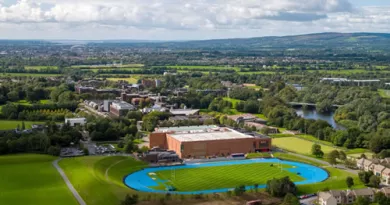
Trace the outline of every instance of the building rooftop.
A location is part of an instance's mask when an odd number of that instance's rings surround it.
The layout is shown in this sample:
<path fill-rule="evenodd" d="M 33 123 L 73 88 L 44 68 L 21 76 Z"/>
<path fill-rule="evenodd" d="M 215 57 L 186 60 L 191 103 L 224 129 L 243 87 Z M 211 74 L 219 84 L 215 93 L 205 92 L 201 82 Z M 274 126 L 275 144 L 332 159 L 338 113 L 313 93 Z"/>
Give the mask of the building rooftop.
<path fill-rule="evenodd" d="M 174 115 L 194 115 L 198 113 L 199 111 L 199 109 L 174 109 L 170 110 L 170 113 Z"/>
<path fill-rule="evenodd" d="M 226 128 L 222 128 L 219 130 L 211 130 L 207 132 L 196 132 L 186 133 L 178 133 L 170 134 L 170 136 L 181 142 L 203 141 L 216 140 L 223 140 L 238 139 L 242 139 L 255 138 L 252 136 L 248 135 Z"/>
<path fill-rule="evenodd" d="M 122 110 L 130 109 L 134 109 L 135 107 L 133 105 L 123 101 L 119 101 L 121 102 L 113 102 L 112 105 L 118 109 L 124 109 Z"/>
<path fill-rule="evenodd" d="M 198 131 L 206 131 L 212 129 L 218 129 L 219 127 L 215 125 L 206 125 L 204 126 L 190 126 L 172 127 L 163 127 L 156 129 L 156 132 L 181 132 Z"/>

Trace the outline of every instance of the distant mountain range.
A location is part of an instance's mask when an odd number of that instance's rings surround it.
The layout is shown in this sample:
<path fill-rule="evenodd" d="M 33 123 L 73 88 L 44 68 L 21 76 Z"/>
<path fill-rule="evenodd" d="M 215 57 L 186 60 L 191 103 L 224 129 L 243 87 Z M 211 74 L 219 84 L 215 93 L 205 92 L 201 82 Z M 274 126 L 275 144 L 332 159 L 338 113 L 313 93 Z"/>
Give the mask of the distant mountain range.
<path fill-rule="evenodd" d="M 316 34 L 311 34 L 279 37 L 275 36 L 266 37 L 246 38 L 225 39 L 205 40 L 183 41 L 160 41 L 162 42 L 154 41 L 122 41 L 118 40 L 110 41 L 101 41 L 98 43 L 111 44 L 131 44 L 136 47 L 156 47 L 176 49 L 195 49 L 199 48 L 210 49 L 263 49 L 282 48 L 286 49 L 303 48 L 335 48 L 346 49 L 350 48 L 385 49 L 390 49 L 390 34 L 382 33 L 320 33 Z M 97 41 L 91 43 L 96 44 Z"/>
<path fill-rule="evenodd" d="M 38 43 L 42 44 L 44 42 L 48 43 L 77 45 L 86 44 L 98 46 L 104 44 L 107 46 L 119 46 L 142 47 L 176 49 L 228 49 L 226 50 L 235 49 L 263 50 L 266 49 L 297 49 L 304 48 L 308 49 L 313 48 L 321 48 L 325 49 L 329 48 L 334 49 L 367 49 L 390 50 L 390 34 L 384 33 L 319 33 L 315 34 L 311 34 L 279 37 L 275 36 L 264 37 L 246 38 L 222 39 L 183 41 L 164 41 L 142 40 L 52 40 L 48 41 L 38 40 L 27 41 L 33 44 Z M 0 40 L 0 44 L 6 44 L 12 42 L 11 44 L 19 44 L 24 41 L 25 43 L 27 40 L 10 41 L 4 40 Z"/>

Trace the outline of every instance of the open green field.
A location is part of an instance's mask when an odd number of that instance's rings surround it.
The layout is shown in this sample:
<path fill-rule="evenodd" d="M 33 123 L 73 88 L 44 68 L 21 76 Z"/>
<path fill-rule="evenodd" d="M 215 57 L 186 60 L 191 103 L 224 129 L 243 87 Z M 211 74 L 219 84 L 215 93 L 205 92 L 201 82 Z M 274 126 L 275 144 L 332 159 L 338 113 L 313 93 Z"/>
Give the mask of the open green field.
<path fill-rule="evenodd" d="M 287 176 L 289 176 L 292 181 L 296 182 L 305 180 L 300 176 L 286 170 L 282 170 L 277 166 L 271 166 L 271 163 L 255 163 L 253 164 L 247 164 L 233 165 L 209 167 L 205 167 L 190 169 L 179 169 L 175 170 L 175 178 L 172 179 L 172 170 L 167 170 L 156 172 L 156 177 L 157 179 L 170 181 L 165 183 L 175 187 L 177 191 L 193 191 L 215 189 L 230 187 L 235 187 L 243 185 L 265 184 L 269 179 L 276 178 L 281 178 Z M 165 190 L 167 186 L 161 185 L 155 189 Z M 292 168 L 292 166 L 287 165 L 283 165 L 283 168 Z"/>
<path fill-rule="evenodd" d="M 0 204 L 9 205 L 54 205 L 52 204 L 61 205 L 79 205 L 71 193 L 63 180 L 51 163 L 57 158 L 45 155 L 23 154 L 25 155 L 12 155 L 0 156 L 0 183 Z"/>
<path fill-rule="evenodd" d="M 379 89 L 378 91 L 379 95 L 383 98 L 390 98 L 390 90 Z"/>
<path fill-rule="evenodd" d="M 141 68 L 145 66 L 142 64 L 124 64 L 122 65 L 75 65 L 71 66 L 71 68 L 82 69 L 115 69 L 119 68 L 123 69 L 128 68 Z"/>
<path fill-rule="evenodd" d="M 180 65 L 177 65 L 173 66 L 167 66 L 165 67 L 177 69 L 180 70 L 180 69 L 185 70 L 220 70 L 227 69 L 231 70 L 240 71 L 240 67 L 221 66 L 194 66 Z"/>
<path fill-rule="evenodd" d="M 0 77 L 5 77 L 9 76 L 14 77 L 52 77 L 61 76 L 61 74 L 55 74 L 39 73 L 2 73 L 1 75 L 0 73 Z"/>
<path fill-rule="evenodd" d="M 241 102 L 241 100 L 231 98 L 225 97 L 222 99 L 224 100 L 232 103 L 232 107 L 235 109 L 237 105 L 237 104 Z"/>
<path fill-rule="evenodd" d="M 75 188 L 88 205 L 96 205 L 119 204 L 126 194 L 134 193 L 134 191 L 125 186 L 122 181 L 125 176 L 134 171 L 144 168 L 145 164 L 128 157 L 120 156 L 113 156 L 111 157 L 90 157 L 68 158 L 62 160 L 58 163 L 64 171 Z"/>
<path fill-rule="evenodd" d="M 114 67 L 110 68 L 98 68 L 100 69 L 96 68 L 84 68 L 80 69 L 83 71 L 87 71 L 98 72 L 100 70 L 115 70 L 113 69 L 117 70 L 130 71 L 134 71 L 141 70 L 144 68 L 139 68 L 125 67 L 117 68 Z"/>
<path fill-rule="evenodd" d="M 138 79 L 131 77 L 129 78 L 107 78 L 107 80 L 112 81 L 128 81 L 126 82 L 130 83 L 134 84 L 138 82 Z"/>
<path fill-rule="evenodd" d="M 21 127 L 22 129 L 22 121 L 4 120 L 0 120 L 0 130 L 12 130 L 17 128 L 19 124 L 20 129 Z M 24 121 L 26 129 L 30 129 L 32 124 L 43 124 L 46 122 L 38 122 Z"/>
<path fill-rule="evenodd" d="M 285 137 L 281 138 L 277 138 L 273 139 L 272 144 L 277 147 L 290 151 L 297 153 L 308 155 L 311 155 L 311 148 L 314 143 L 314 142 L 302 139 L 295 137 Z M 338 149 L 330 146 L 325 145 L 321 145 L 322 151 L 326 154 L 336 149 Z"/>
<path fill-rule="evenodd" d="M 18 101 L 13 103 L 16 104 L 28 106 L 31 106 L 32 104 L 26 100 L 20 100 Z"/>
<path fill-rule="evenodd" d="M 42 104 L 53 104 L 53 101 L 46 99 L 48 100 L 40 100 L 39 103 Z"/>
<path fill-rule="evenodd" d="M 52 69 L 54 70 L 59 68 L 56 66 L 25 66 L 24 68 L 27 70 L 39 70 L 48 69 Z"/>

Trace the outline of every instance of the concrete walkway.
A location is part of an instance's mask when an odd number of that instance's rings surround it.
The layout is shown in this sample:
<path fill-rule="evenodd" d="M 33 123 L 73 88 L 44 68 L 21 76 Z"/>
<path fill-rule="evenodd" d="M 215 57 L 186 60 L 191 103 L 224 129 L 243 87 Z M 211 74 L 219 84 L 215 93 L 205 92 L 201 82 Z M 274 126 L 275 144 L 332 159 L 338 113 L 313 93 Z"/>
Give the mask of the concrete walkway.
<path fill-rule="evenodd" d="M 65 182 L 69 189 L 72 193 L 80 205 L 86 205 L 86 203 L 79 194 L 73 186 L 64 172 L 60 167 L 58 164 L 58 163 L 61 159 L 61 158 L 54 161 L 53 160 L 53 165 L 57 170 L 58 171 Z"/>

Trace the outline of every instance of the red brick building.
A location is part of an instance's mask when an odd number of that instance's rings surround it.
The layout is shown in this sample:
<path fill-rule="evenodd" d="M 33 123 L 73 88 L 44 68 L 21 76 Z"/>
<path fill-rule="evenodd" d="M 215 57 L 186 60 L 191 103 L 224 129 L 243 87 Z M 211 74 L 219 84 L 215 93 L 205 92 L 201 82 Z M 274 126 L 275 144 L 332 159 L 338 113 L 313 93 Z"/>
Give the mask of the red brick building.
<path fill-rule="evenodd" d="M 190 127 L 184 127 L 162 128 L 157 129 L 156 131 L 150 134 L 150 147 L 159 147 L 163 149 L 173 150 L 182 158 L 191 158 L 193 157 L 198 158 L 212 156 L 229 156 L 235 153 L 247 153 L 259 151 L 264 152 L 270 151 L 272 145 L 271 138 L 264 136 L 253 136 L 241 133 L 237 131 L 227 128 L 223 128 L 215 126 L 194 126 Z"/>

